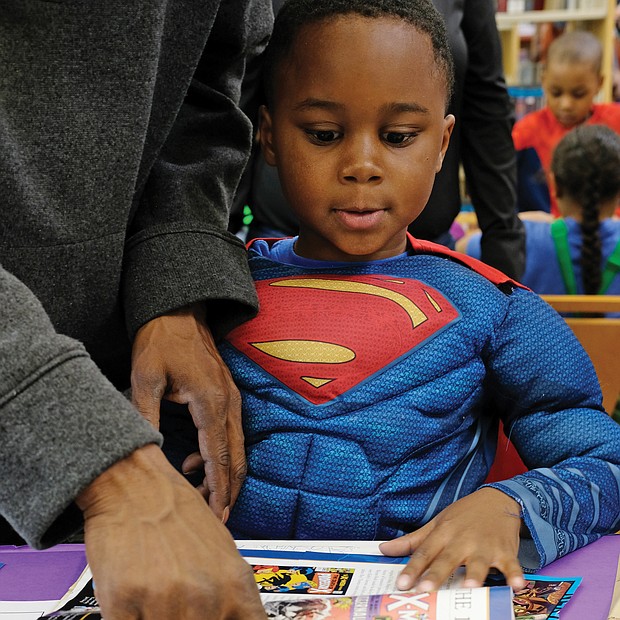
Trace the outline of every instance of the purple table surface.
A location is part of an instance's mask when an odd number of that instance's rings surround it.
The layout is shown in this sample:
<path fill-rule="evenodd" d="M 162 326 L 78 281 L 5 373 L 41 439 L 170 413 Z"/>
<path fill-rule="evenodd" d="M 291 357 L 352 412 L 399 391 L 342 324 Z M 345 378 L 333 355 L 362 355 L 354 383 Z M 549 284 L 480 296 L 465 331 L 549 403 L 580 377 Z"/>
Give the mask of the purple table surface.
<path fill-rule="evenodd" d="M 36 551 L 26 547 L 0 546 L 0 563 L 6 563 L 0 570 L 0 600 L 47 600 L 60 598 L 77 579 L 86 565 L 86 559 L 83 544 L 58 545 L 45 551 Z M 620 534 L 605 537 L 546 566 L 538 574 L 556 577 L 582 577 L 581 585 L 560 614 L 561 620 L 607 620 L 620 554 Z"/>
<path fill-rule="evenodd" d="M 0 546 L 0 562 L 5 564 L 0 570 L 0 600 L 9 601 L 17 600 L 28 601 L 60 599 L 68 589 L 79 577 L 86 565 L 84 546 L 79 544 L 61 544 L 46 550 L 34 550 L 28 547 Z"/>
<path fill-rule="evenodd" d="M 538 574 L 556 577 L 582 577 L 581 584 L 566 606 L 560 613 L 560 620 L 607 620 L 611 603 L 620 554 L 620 535 L 609 535 L 554 562 L 541 569 Z"/>

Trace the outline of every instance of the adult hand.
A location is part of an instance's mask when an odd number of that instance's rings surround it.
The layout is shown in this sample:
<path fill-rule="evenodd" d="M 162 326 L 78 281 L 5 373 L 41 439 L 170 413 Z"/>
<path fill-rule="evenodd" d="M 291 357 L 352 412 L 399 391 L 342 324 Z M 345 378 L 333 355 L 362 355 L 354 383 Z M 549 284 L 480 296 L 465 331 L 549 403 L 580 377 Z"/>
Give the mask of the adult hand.
<path fill-rule="evenodd" d="M 521 523 L 519 504 L 509 496 L 496 489 L 485 487 L 453 503 L 421 528 L 414 532 L 380 545 L 381 552 L 389 556 L 400 556 L 411 555 L 411 559 L 397 579 L 397 587 L 403 591 L 415 587 L 421 591 L 433 590 L 440 587 L 454 570 L 465 564 L 466 569 L 464 587 L 481 587 L 490 569 L 494 567 L 503 573 L 508 584 L 515 589 L 523 588 L 525 583 L 517 556 Z"/>
<path fill-rule="evenodd" d="M 132 354 L 132 400 L 139 412 L 157 428 L 159 424 L 159 406 L 163 397 L 175 402 L 187 404 L 197 430 L 200 455 L 187 460 L 183 467 L 186 472 L 200 464 L 205 469 L 205 479 L 199 490 L 207 498 L 213 511 L 225 521 L 237 497 L 246 473 L 244 442 L 241 420 L 241 398 L 228 369 L 221 358 L 205 320 L 203 304 L 195 304 L 152 320 L 140 328 L 135 338 Z"/>
<path fill-rule="evenodd" d="M 75 500 L 84 513 L 86 554 L 93 574 L 96 596 L 106 620 L 242 620 L 266 620 L 250 566 L 241 558 L 229 533 L 208 507 L 201 496 L 168 462 L 157 446 L 149 444 L 113 465 L 93 481 Z"/>

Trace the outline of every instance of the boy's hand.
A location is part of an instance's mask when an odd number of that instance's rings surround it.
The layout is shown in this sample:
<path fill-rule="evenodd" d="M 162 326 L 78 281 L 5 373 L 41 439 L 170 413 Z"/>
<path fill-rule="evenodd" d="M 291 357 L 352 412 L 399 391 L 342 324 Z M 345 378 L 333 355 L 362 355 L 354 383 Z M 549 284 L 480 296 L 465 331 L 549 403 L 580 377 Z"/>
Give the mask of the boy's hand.
<path fill-rule="evenodd" d="M 403 591 L 416 586 L 416 590 L 425 591 L 438 589 L 454 570 L 463 565 L 467 566 L 464 587 L 478 587 L 483 584 L 490 569 L 495 568 L 503 573 L 508 584 L 515 589 L 523 588 L 525 584 L 517 556 L 521 523 L 519 504 L 509 496 L 494 488 L 483 488 L 449 506 L 419 530 L 380 545 L 381 552 L 389 556 L 400 556 L 411 555 L 411 559 L 398 578 L 397 587 Z"/>
<path fill-rule="evenodd" d="M 205 475 L 204 483 L 199 489 L 208 500 L 213 511 L 225 521 L 230 508 L 235 502 L 246 473 L 244 442 L 241 420 L 241 398 L 228 369 L 220 356 L 205 320 L 203 304 L 194 304 L 154 319 L 140 328 L 135 338 L 132 354 L 132 400 L 139 412 L 158 429 L 159 423 L 159 410 L 162 397 L 175 402 L 187 404 L 197 430 L 201 461 L 204 465 Z"/>

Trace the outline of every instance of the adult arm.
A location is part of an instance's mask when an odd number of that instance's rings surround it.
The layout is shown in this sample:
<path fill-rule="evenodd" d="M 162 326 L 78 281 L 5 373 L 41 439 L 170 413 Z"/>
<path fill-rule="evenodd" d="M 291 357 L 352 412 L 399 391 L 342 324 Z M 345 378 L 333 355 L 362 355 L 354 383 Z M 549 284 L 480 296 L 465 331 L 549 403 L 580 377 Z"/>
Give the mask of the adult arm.
<path fill-rule="evenodd" d="M 81 515 L 73 501 L 78 492 L 110 465 L 146 444 L 160 441 L 160 436 L 135 411 L 127 401 L 100 373 L 80 343 L 56 333 L 43 309 L 31 292 L 18 280 L 0 268 L 0 431 L 0 467 L 4 481 L 0 487 L 0 511 L 21 536 L 33 547 L 48 546 L 59 542 L 81 525 Z"/>
<path fill-rule="evenodd" d="M 251 147 L 251 125 L 238 106 L 245 64 L 262 50 L 270 30 L 272 17 L 271 6 L 266 0 L 229 3 L 222 2 L 189 85 L 187 93 L 143 189 L 126 248 L 124 292 L 128 331 L 135 337 L 132 373 L 133 399 L 141 413 L 157 426 L 161 397 L 187 404 L 197 429 L 205 471 L 203 489 L 213 509 L 221 516 L 234 502 L 244 476 L 245 466 L 239 395 L 215 347 L 211 329 L 216 337 L 255 313 L 257 303 L 242 242 L 227 231 L 229 207 Z"/>
<path fill-rule="evenodd" d="M 175 620 L 182 618 L 203 618 L 230 620 L 241 618 L 255 620 L 266 618 L 250 566 L 241 557 L 230 534 L 205 503 L 201 495 L 174 470 L 157 447 L 151 445 L 139 449 L 104 472 L 77 497 L 77 504 L 84 510 L 86 550 L 96 589 L 96 595 L 105 619 Z"/>
<path fill-rule="evenodd" d="M 209 618 L 265 618 L 249 567 L 237 553 L 231 537 L 194 489 L 170 467 L 157 445 L 161 437 L 102 376 L 79 343 L 56 333 L 38 301 L 18 280 L 0 268 L 0 432 L 0 467 L 4 475 L 0 491 L 0 512 L 32 547 L 43 548 L 61 541 L 85 521 L 86 552 L 97 584 L 97 594 L 107 619 L 205 617 L 204 610 L 209 609 Z"/>
<path fill-rule="evenodd" d="M 513 120 L 513 110 L 503 75 L 501 46 L 495 22 L 495 12 L 492 0 L 474 3 L 470 0 L 465 5 L 462 26 L 468 49 L 468 60 L 463 91 L 462 112 L 460 120 L 461 138 L 461 156 L 470 195 L 482 233 L 482 260 L 517 279 L 522 275 L 525 264 L 524 231 L 516 211 L 516 157 L 511 135 Z"/>
<path fill-rule="evenodd" d="M 139 203 L 131 221 L 125 251 L 123 287 L 128 330 L 131 337 L 147 322 L 168 312 L 196 302 L 206 302 L 209 323 L 217 337 L 256 312 L 256 299 L 243 243 L 227 231 L 230 204 L 250 151 L 252 135 L 251 124 L 238 105 L 242 80 L 247 60 L 254 57 L 264 46 L 271 28 L 272 14 L 268 0 L 246 0 L 232 3 L 222 2 L 210 31 L 203 33 L 190 32 L 186 36 L 203 37 L 191 48 L 204 50 L 191 68 L 162 58 L 159 73 L 164 84 L 171 71 L 187 72 L 180 79 L 187 79 L 187 92 L 180 102 L 173 125 L 159 129 L 166 132 L 165 141 L 155 161 L 144 164 L 150 167 L 143 186 L 138 188 Z"/>

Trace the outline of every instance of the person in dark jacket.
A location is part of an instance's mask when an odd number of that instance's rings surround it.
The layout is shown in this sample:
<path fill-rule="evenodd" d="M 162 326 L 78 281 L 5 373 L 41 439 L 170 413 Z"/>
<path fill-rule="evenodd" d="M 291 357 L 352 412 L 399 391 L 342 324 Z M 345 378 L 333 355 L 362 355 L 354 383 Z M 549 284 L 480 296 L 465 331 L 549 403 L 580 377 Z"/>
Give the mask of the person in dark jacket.
<path fill-rule="evenodd" d="M 251 125 L 237 105 L 246 61 L 261 52 L 271 29 L 272 8 L 265 0 L 217 2 L 91 0 L 87 3 L 20 0 L 0 5 L 0 187 L 3 214 L 0 235 L 0 514 L 32 547 L 47 547 L 63 540 L 84 523 L 86 550 L 97 587 L 97 597 L 106 618 L 265 618 L 251 573 L 223 525 L 240 486 L 245 466 L 238 394 L 213 340 L 256 312 L 256 298 L 242 242 L 226 230 L 230 202 L 251 147 Z M 168 464 L 159 447 L 158 421 L 160 401 L 164 397 L 187 404 L 201 442 L 202 488 L 210 503 Z M 120 393 L 131 386 L 135 407 Z"/>

